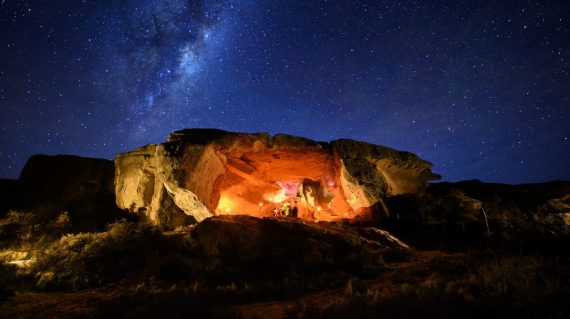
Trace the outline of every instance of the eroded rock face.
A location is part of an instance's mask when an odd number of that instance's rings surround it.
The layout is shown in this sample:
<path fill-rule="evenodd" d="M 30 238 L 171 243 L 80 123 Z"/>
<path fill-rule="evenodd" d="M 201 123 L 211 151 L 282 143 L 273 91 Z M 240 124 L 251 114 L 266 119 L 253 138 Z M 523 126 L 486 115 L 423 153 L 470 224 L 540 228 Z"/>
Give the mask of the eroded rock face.
<path fill-rule="evenodd" d="M 184 216 L 192 216 L 197 222 L 214 215 L 237 215 L 270 216 L 280 209 L 285 202 L 298 207 L 298 217 L 314 220 L 332 220 L 357 217 L 372 218 L 389 211 L 383 201 L 387 198 L 396 195 L 422 192 L 428 180 L 440 178 L 430 172 L 431 164 L 410 153 L 397 151 L 389 148 L 350 140 L 338 140 L 327 144 L 289 135 L 245 134 L 206 129 L 188 129 L 171 134 L 166 143 L 146 146 L 131 152 L 117 155 L 115 159 L 115 188 L 118 206 L 134 212 L 141 212 L 157 223 L 174 227 L 185 221 Z"/>

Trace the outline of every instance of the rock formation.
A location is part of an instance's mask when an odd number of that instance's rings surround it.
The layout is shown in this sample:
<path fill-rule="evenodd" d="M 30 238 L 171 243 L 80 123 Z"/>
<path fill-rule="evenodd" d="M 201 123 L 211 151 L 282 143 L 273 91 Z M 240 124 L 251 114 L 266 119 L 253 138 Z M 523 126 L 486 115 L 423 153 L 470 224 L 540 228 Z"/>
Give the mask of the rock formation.
<path fill-rule="evenodd" d="M 258 217 L 293 215 L 293 207 L 297 208 L 298 221 L 336 221 L 344 219 L 363 219 L 408 240 L 416 246 L 420 243 L 487 243 L 491 240 L 503 243 L 537 243 L 546 239 L 555 242 L 570 235 L 570 182 L 558 181 L 540 184 L 514 185 L 490 184 L 477 181 L 427 184 L 428 180 L 438 178 L 430 170 L 431 164 L 410 153 L 397 151 L 389 148 L 345 139 L 324 143 L 287 135 L 246 134 L 204 129 L 191 129 L 172 133 L 166 143 L 146 146 L 134 151 L 117 155 L 115 161 L 71 156 L 33 155 L 26 164 L 18 181 L 0 180 L 0 216 L 9 210 L 32 212 L 39 223 L 52 220 L 63 211 L 67 211 L 76 231 L 91 231 L 104 228 L 106 224 L 118 219 L 146 216 L 152 221 L 169 229 L 218 215 L 247 215 Z M 358 234 L 364 238 L 378 238 L 378 242 L 391 241 L 391 237 L 376 229 L 362 230 Z M 235 219 L 215 219 L 232 226 Z M 240 219 L 238 224 L 248 223 L 248 219 Z M 124 210 L 137 213 L 125 215 Z"/>
<path fill-rule="evenodd" d="M 269 216 L 281 210 L 292 210 L 291 206 L 297 206 L 299 217 L 314 220 L 336 220 L 344 218 L 376 218 L 389 212 L 384 201 L 391 196 L 422 192 L 428 180 L 439 179 L 430 170 L 431 164 L 410 153 L 397 151 L 387 147 L 343 139 L 327 143 L 317 142 L 304 138 L 286 135 L 271 136 L 266 133 L 250 134 L 235 133 L 209 129 L 189 129 L 172 133 L 166 143 L 145 146 L 134 151 L 117 155 L 115 159 L 115 190 L 118 206 L 133 212 L 145 213 L 153 222 L 171 227 L 187 223 L 190 216 L 199 222 L 213 215 L 228 215 L 243 214 L 257 216 Z"/>
<path fill-rule="evenodd" d="M 120 213 L 115 204 L 114 185 L 114 164 L 110 160 L 64 155 L 53 156 L 43 155 L 35 155 L 30 157 L 22 171 L 19 180 L 17 181 L 16 202 L 11 208 L 27 211 L 32 211 L 37 216 L 43 219 L 50 219 L 64 211 L 69 211 L 74 221 L 78 223 L 94 224 L 98 223 L 100 227 L 104 227 L 112 215 Z M 97 225 L 85 225 L 86 229 Z"/>
<path fill-rule="evenodd" d="M 398 251 L 404 254 L 412 250 L 408 246 L 387 232 L 371 227 L 362 229 L 360 233 L 356 228 L 336 223 L 306 223 L 299 219 L 289 218 L 261 218 L 239 215 L 235 216 L 228 215 L 209 218 L 196 226 L 193 234 L 205 256 L 212 258 L 223 259 L 229 262 L 262 262 L 266 268 L 268 263 L 273 263 L 279 267 L 288 267 L 295 263 L 299 263 L 303 267 L 307 267 L 306 263 L 314 262 L 341 265 L 349 264 L 356 254 L 372 256 L 387 251 Z M 356 258 L 356 265 L 361 266 L 361 261 L 372 258 L 362 258 Z M 272 271 L 276 271 L 275 266 L 271 266 Z"/>
<path fill-rule="evenodd" d="M 409 194 L 391 197 L 387 202 L 388 207 L 398 215 L 382 221 L 381 226 L 404 238 L 411 239 L 416 243 L 435 242 L 459 244 L 486 243 L 490 241 L 520 245 L 543 245 L 542 249 L 549 247 L 542 242 L 549 240 L 559 245 L 561 238 L 567 238 L 570 233 L 570 182 L 556 181 L 546 183 L 515 185 L 484 183 L 476 180 L 453 183 L 441 183 L 431 184 L 423 194 Z"/>

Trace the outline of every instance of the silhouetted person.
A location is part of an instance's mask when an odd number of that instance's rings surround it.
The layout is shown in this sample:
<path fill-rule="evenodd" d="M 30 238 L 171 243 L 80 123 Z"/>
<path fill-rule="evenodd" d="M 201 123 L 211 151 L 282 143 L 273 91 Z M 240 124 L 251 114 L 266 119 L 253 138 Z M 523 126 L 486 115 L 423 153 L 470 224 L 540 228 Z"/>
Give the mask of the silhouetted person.
<path fill-rule="evenodd" d="M 298 209 L 296 205 L 294 206 L 293 207 L 291 211 L 291 216 L 294 217 L 298 217 Z"/>

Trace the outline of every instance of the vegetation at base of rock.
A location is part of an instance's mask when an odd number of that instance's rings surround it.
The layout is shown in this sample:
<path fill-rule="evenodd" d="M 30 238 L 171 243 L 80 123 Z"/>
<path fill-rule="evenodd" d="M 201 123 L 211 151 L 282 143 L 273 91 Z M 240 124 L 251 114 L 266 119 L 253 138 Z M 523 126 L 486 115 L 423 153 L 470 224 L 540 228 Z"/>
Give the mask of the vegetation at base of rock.
<path fill-rule="evenodd" d="M 16 239 L 5 245 L 1 256 L 2 266 L 11 271 L 2 279 L 11 290 L 26 289 L 69 291 L 100 287 L 120 282 L 125 284 L 159 282 L 166 285 L 173 284 L 184 286 L 200 287 L 201 293 L 232 294 L 232 298 L 245 299 L 285 298 L 312 291 L 340 287 L 352 276 L 371 276 L 384 269 L 382 256 L 350 242 L 351 237 L 321 226 L 311 226 L 300 222 L 296 224 L 297 244 L 292 243 L 293 237 L 288 242 L 286 235 L 291 225 L 280 231 L 278 227 L 283 221 L 255 221 L 263 239 L 280 239 L 268 246 L 268 241 L 241 243 L 245 248 L 260 251 L 259 255 L 252 259 L 244 260 L 227 258 L 229 252 L 221 251 L 223 256 L 218 257 L 209 252 L 211 235 L 199 237 L 191 226 L 182 232 L 163 233 L 161 229 L 148 223 L 123 221 L 109 224 L 106 231 L 89 233 L 63 233 L 52 229 L 66 230 L 71 229 L 66 213 L 47 223 L 37 224 L 30 214 L 12 212 L 0 224 L 7 227 Z M 40 236 L 41 242 L 29 240 L 32 233 Z M 237 237 L 230 236 L 222 239 L 235 242 Z M 25 265 L 16 269 L 13 262 L 20 262 Z M 223 233 L 225 222 L 218 226 Z"/>
<path fill-rule="evenodd" d="M 37 255 L 29 270 L 31 275 L 35 276 L 38 288 L 47 289 L 63 288 L 74 289 L 98 286 L 124 278 L 138 266 L 146 264 L 159 253 L 157 245 L 161 239 L 161 233 L 157 228 L 148 224 L 128 222 L 118 222 L 109 225 L 107 231 L 99 233 L 85 233 L 65 235 Z"/>
<path fill-rule="evenodd" d="M 72 225 L 68 212 L 62 212 L 53 219 L 46 221 L 42 221 L 34 214 L 30 212 L 8 211 L 4 219 L 0 219 L 0 249 L 7 248 L 11 248 L 31 250 L 44 247 L 47 244 L 59 238 L 63 235 L 72 231 Z"/>
<path fill-rule="evenodd" d="M 521 318 L 564 318 L 570 309 L 566 301 L 570 293 L 569 260 L 538 255 L 502 255 L 495 251 L 479 251 L 466 254 L 442 256 L 434 259 L 406 282 L 402 282 L 399 289 L 387 296 L 370 285 L 369 281 L 347 275 L 339 277 L 338 290 L 345 300 L 330 307 L 322 308 L 317 304 L 290 307 L 285 317 L 294 318 L 478 318 L 482 316 L 490 318 L 516 317 Z M 158 278 L 149 278 L 137 285 L 125 285 L 120 283 L 109 286 L 109 291 L 124 290 L 120 294 L 97 305 L 92 317 L 151 318 L 159 317 L 180 318 L 186 317 L 201 318 L 241 318 L 241 313 L 235 311 L 235 307 L 243 303 L 296 298 L 299 294 L 285 294 L 281 292 L 288 287 L 279 281 L 254 286 L 234 281 L 216 285 L 189 281 L 167 283 Z"/>
<path fill-rule="evenodd" d="M 288 318 L 377 318 L 454 317 L 522 317 L 565 318 L 570 312 L 566 302 L 570 294 L 569 238 L 567 225 L 560 224 L 569 198 L 547 189 L 522 203 L 515 202 L 521 191 L 514 189 L 510 198 L 504 190 L 478 194 L 471 192 L 469 184 L 459 190 L 448 190 L 445 185 L 431 188 L 422 196 L 393 198 L 388 204 L 394 213 L 383 225 L 399 237 L 420 244 L 418 251 L 411 251 L 389 237 L 389 233 L 377 228 L 378 224 L 352 222 L 336 223 L 312 223 L 290 218 L 261 219 L 248 216 L 222 216 L 167 232 L 144 221 L 124 220 L 109 223 L 104 231 L 81 232 L 72 214 L 61 212 L 50 219 L 39 218 L 35 213 L 11 211 L 0 222 L 0 299 L 8 303 L 25 291 L 48 298 L 54 290 L 86 301 L 93 317 L 119 316 L 126 318 L 155 317 L 240 317 L 239 306 L 245 304 L 293 300 L 311 293 L 334 292 L 340 301 L 325 307 L 307 305 L 289 306 Z M 397 273 L 406 265 L 417 263 L 417 254 L 427 247 L 451 250 L 392 282 L 398 288 L 387 295 L 375 287 L 384 274 Z M 484 203 L 491 232 L 487 230 L 477 202 Z"/>
<path fill-rule="evenodd" d="M 562 318 L 570 312 L 570 306 L 566 301 L 570 293 L 570 274 L 568 260 L 562 261 L 541 256 L 524 256 L 510 255 L 499 257 L 488 252 L 476 259 L 468 258 L 436 259 L 431 263 L 430 274 L 423 281 L 401 285 L 401 291 L 388 297 L 379 297 L 379 291 L 365 288 L 353 293 L 352 285 L 347 285 L 346 291 L 350 290 L 350 300 L 326 309 L 311 307 L 304 309 L 292 308 L 288 314 L 287 318 L 460 318 Z"/>

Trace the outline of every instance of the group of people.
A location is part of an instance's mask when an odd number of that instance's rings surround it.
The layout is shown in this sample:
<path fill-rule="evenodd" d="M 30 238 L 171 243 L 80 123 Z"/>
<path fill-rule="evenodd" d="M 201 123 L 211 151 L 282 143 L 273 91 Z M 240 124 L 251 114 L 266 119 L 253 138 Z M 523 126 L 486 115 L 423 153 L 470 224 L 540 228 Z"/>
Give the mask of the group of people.
<path fill-rule="evenodd" d="M 282 204 L 283 205 L 277 207 L 273 210 L 273 214 L 275 217 L 282 216 L 294 217 L 298 217 L 298 210 L 297 203 L 295 200 L 293 203 L 289 202 L 286 202 Z"/>

